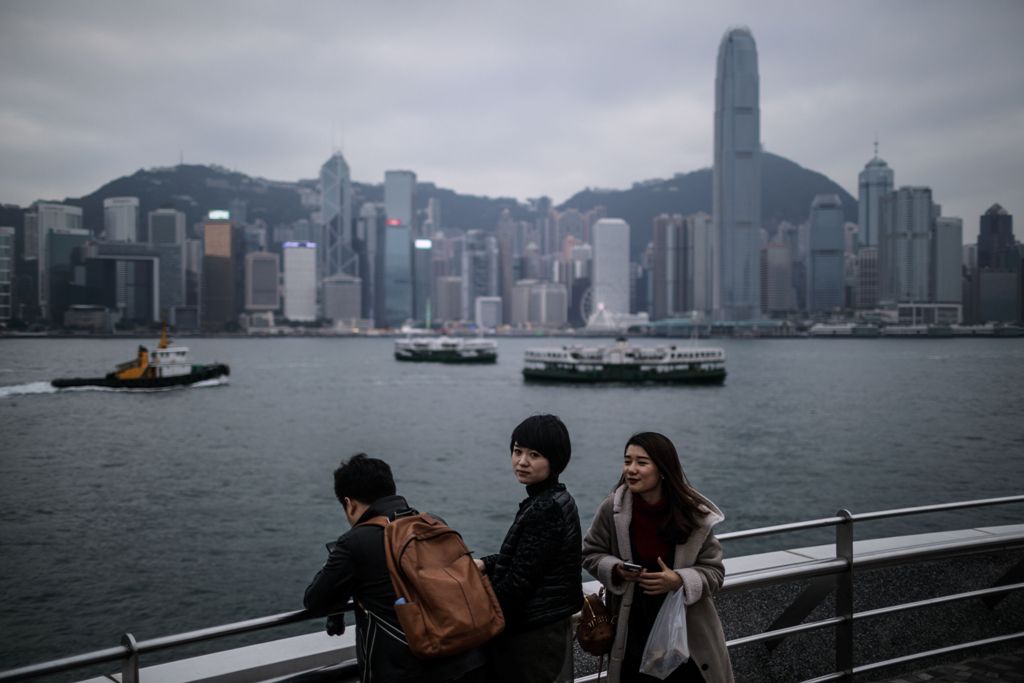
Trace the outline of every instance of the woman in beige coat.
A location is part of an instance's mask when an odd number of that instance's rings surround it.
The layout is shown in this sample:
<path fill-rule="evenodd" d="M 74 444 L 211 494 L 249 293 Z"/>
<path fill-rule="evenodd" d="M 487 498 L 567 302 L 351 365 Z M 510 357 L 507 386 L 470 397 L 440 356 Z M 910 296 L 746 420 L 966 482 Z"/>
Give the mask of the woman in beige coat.
<path fill-rule="evenodd" d="M 610 611 L 617 616 L 616 633 L 608 668 L 609 682 L 657 681 L 639 672 L 641 657 L 653 622 L 667 593 L 684 590 L 690 660 L 678 667 L 667 680 L 677 682 L 705 681 L 709 683 L 732 682 L 733 676 L 724 635 L 712 598 L 722 585 L 724 574 L 721 547 L 711 529 L 725 518 L 715 505 L 689 485 L 683 473 L 675 447 L 667 437 L 650 431 L 632 436 L 625 447 L 623 472 L 617 487 L 600 505 L 583 544 L 583 566 L 607 588 Z M 628 565 L 641 565 L 641 571 L 630 571 Z"/>

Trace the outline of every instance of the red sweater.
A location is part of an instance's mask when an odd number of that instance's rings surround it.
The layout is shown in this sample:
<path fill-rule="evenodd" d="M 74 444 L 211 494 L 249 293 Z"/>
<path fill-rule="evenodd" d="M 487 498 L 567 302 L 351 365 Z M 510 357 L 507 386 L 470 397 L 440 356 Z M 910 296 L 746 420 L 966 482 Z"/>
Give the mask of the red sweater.
<path fill-rule="evenodd" d="M 634 556 L 633 561 L 652 571 L 661 571 L 656 558 L 660 557 L 671 568 L 674 558 L 674 547 L 672 543 L 663 541 L 659 536 L 659 530 L 669 518 L 668 501 L 664 496 L 656 505 L 648 504 L 640 495 L 632 495 L 632 518 L 630 526 L 630 535 Z"/>

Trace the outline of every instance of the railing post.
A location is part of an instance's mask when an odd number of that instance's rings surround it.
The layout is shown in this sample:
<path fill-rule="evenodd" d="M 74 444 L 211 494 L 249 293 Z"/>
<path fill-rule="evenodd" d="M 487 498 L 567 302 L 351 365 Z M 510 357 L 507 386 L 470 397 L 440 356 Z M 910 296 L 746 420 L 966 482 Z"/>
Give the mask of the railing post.
<path fill-rule="evenodd" d="M 844 520 L 836 525 L 836 536 L 835 547 L 837 559 L 844 559 L 847 567 L 837 578 L 835 613 L 837 617 L 841 617 L 844 621 L 836 627 L 835 638 L 835 670 L 844 674 L 843 681 L 851 681 L 853 669 L 853 619 L 854 609 L 853 600 L 854 588 L 853 565 L 853 540 L 854 534 L 852 513 L 845 509 L 839 509 L 836 514 Z"/>
<path fill-rule="evenodd" d="M 122 663 L 122 675 L 121 679 L 122 683 L 139 683 L 139 654 L 136 639 L 131 633 L 125 633 L 121 639 L 121 644 L 127 648 L 129 652 Z"/>

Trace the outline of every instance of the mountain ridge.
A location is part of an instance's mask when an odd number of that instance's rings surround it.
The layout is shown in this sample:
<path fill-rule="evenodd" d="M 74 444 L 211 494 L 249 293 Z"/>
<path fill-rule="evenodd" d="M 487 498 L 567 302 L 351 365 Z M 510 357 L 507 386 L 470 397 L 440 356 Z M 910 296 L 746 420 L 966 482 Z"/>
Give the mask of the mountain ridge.
<path fill-rule="evenodd" d="M 118 196 L 134 196 L 140 199 L 140 220 L 157 208 L 174 208 L 185 213 L 188 226 L 201 221 L 210 209 L 231 207 L 232 202 L 245 201 L 248 222 L 261 219 L 271 226 L 307 219 L 314 207 L 309 201 L 316 189 L 317 180 L 277 181 L 248 175 L 219 166 L 181 164 L 145 169 L 109 181 L 90 194 L 75 198 L 67 197 L 62 202 L 83 208 L 85 227 L 97 231 L 102 227 L 104 198 Z M 663 213 L 686 215 L 700 211 L 711 213 L 712 170 L 707 167 L 693 171 L 677 173 L 670 178 L 638 181 L 623 189 L 585 188 L 554 207 L 559 210 L 574 208 L 584 212 L 603 204 L 609 217 L 621 218 L 631 225 L 631 255 L 638 256 L 650 240 L 653 217 Z M 847 191 L 826 176 L 787 159 L 765 151 L 762 158 L 762 224 L 772 233 L 780 220 L 798 224 L 806 220 L 814 194 L 833 193 L 840 196 L 846 220 L 857 221 L 857 202 Z M 443 224 L 445 228 L 494 230 L 503 211 L 508 210 L 514 220 L 532 220 L 537 217 L 530 205 L 515 198 L 462 194 L 429 181 L 417 182 L 414 208 L 423 209 L 431 197 L 440 201 Z M 383 202 L 383 184 L 352 182 L 355 206 L 367 201 Z M 0 219 L 10 223 L 16 212 L 27 210 L 4 204 Z"/>

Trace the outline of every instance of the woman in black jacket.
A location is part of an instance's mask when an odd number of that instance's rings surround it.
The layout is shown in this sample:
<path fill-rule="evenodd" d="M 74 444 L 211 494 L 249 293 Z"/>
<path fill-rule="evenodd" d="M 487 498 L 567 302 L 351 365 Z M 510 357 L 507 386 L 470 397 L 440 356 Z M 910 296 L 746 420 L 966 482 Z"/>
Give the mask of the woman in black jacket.
<path fill-rule="evenodd" d="M 511 462 L 514 475 L 526 488 L 527 498 L 521 502 L 515 518 L 503 542 L 499 553 L 476 560 L 478 567 L 489 576 L 505 616 L 506 630 L 489 645 L 489 680 L 548 683 L 554 681 L 571 655 L 571 616 L 580 609 L 582 602 L 581 571 L 581 528 L 575 501 L 558 478 L 570 460 L 571 446 L 567 428 L 555 415 L 537 415 L 526 419 L 513 430 L 510 442 Z"/>

